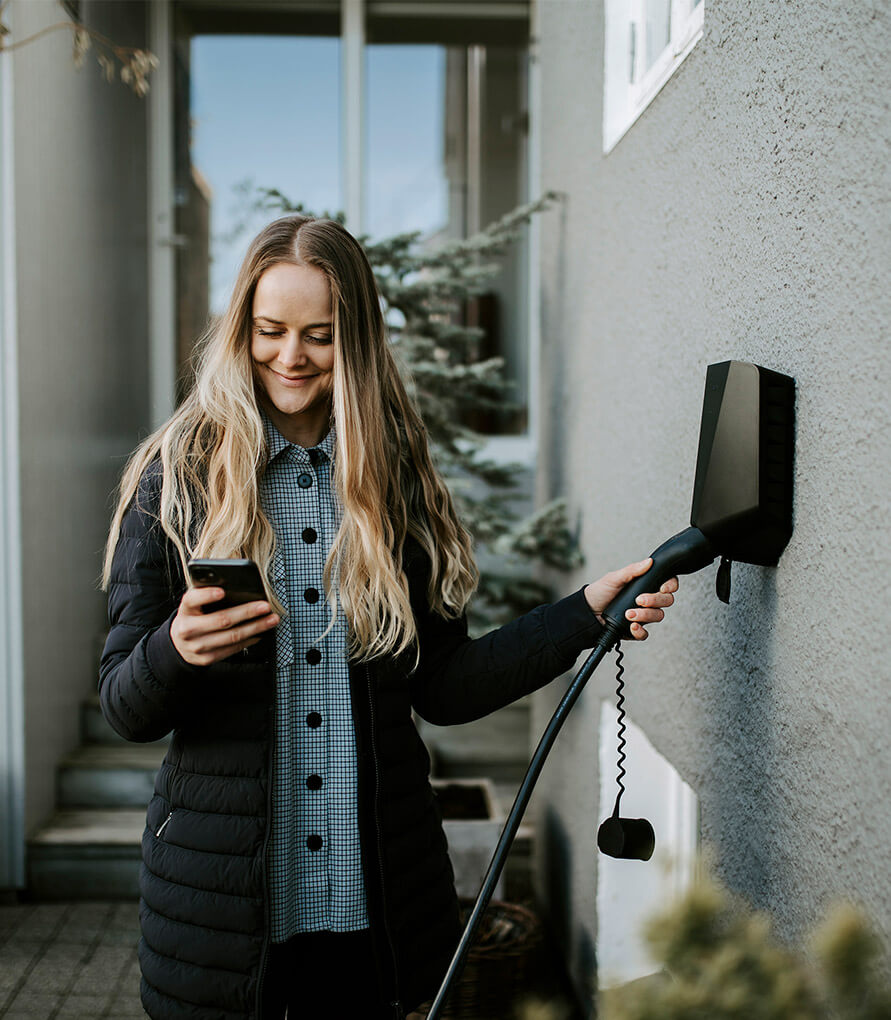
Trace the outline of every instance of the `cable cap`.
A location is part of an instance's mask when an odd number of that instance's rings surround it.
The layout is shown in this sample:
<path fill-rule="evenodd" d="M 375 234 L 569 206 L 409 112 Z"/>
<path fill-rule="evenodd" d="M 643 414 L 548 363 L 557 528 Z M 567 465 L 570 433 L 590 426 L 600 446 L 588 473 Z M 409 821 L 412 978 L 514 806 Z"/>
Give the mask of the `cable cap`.
<path fill-rule="evenodd" d="M 598 831 L 598 847 L 602 853 L 615 858 L 647 861 L 652 857 L 655 847 L 655 834 L 651 823 L 645 819 L 621 818 L 614 814 L 601 824 Z"/>

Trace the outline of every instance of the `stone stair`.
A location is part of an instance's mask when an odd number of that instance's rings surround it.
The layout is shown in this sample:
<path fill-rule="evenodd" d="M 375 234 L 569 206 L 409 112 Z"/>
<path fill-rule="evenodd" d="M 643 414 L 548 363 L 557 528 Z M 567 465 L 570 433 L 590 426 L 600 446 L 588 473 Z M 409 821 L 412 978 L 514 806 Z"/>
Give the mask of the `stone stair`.
<path fill-rule="evenodd" d="M 97 694 L 82 704 L 81 732 L 84 743 L 60 761 L 57 767 L 57 811 L 28 841 L 28 884 L 31 894 L 41 899 L 132 899 L 138 896 L 138 875 L 145 809 L 152 792 L 154 779 L 167 747 L 168 739 L 142 744 L 128 742 L 115 733 L 102 716 Z"/>
<path fill-rule="evenodd" d="M 82 745 L 60 761 L 57 768 L 57 811 L 28 841 L 29 891 L 40 899 L 131 899 L 138 895 L 138 872 L 145 811 L 169 738 L 145 745 L 126 741 L 114 732 L 102 716 L 97 694 L 83 702 L 81 720 Z M 437 728 L 418 719 L 419 729 L 432 754 L 434 776 L 445 779 L 490 778 L 503 816 L 507 815 L 529 759 L 529 706 L 524 699 L 482 720 L 460 726 Z M 506 898 L 521 898 L 527 891 L 532 841 L 532 829 L 524 824 L 520 829 L 511 854 L 506 877 Z"/>

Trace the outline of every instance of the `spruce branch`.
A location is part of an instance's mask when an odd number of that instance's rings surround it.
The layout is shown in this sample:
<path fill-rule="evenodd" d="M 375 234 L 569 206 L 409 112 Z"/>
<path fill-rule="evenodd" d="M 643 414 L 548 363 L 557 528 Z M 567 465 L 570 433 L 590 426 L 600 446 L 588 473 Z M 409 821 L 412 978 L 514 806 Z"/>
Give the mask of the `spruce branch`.
<path fill-rule="evenodd" d="M 408 231 L 380 239 L 358 236 L 376 277 L 393 350 L 410 393 L 421 411 L 435 460 L 450 489 L 459 514 L 473 536 L 482 564 L 480 585 L 470 619 L 481 626 L 526 610 L 547 599 L 547 588 L 532 576 L 533 564 L 540 563 L 558 570 L 570 570 L 583 562 L 575 539 L 567 527 L 565 503 L 557 500 L 521 521 L 514 509 L 523 464 L 495 464 L 483 454 L 486 438 L 468 425 L 470 411 L 509 411 L 517 407 L 512 395 L 513 384 L 505 378 L 503 358 L 482 356 L 480 348 L 486 331 L 466 318 L 468 304 L 488 291 L 501 269 L 501 260 L 534 216 L 553 205 L 560 196 L 550 191 L 537 200 L 518 207 L 469 238 L 446 242 L 435 247 L 425 244 L 421 231 Z M 313 214 L 277 188 L 258 187 L 249 179 L 238 186 L 236 222 L 225 239 L 231 243 L 245 232 L 256 215 Z M 343 223 L 343 213 L 322 214 Z"/>

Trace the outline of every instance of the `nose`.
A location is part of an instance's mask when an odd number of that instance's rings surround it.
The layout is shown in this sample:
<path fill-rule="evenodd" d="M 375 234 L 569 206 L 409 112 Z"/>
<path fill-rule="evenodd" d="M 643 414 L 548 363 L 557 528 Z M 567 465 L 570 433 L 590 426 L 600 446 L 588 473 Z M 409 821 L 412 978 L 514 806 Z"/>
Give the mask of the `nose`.
<path fill-rule="evenodd" d="M 307 359 L 306 347 L 297 334 L 289 334 L 282 344 L 277 356 L 277 360 L 285 367 L 294 368 L 306 363 Z"/>

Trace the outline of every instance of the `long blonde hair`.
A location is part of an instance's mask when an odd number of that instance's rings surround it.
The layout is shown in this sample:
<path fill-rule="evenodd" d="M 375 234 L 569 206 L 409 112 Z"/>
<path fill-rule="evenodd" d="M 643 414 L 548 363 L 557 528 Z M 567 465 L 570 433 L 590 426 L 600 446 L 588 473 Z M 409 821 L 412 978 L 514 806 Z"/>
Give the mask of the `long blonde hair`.
<path fill-rule="evenodd" d="M 402 560 L 406 538 L 411 535 L 425 551 L 431 566 L 426 594 L 430 608 L 445 618 L 460 616 L 479 581 L 469 535 L 457 517 L 449 492 L 432 462 L 425 427 L 404 386 L 389 345 L 374 276 L 363 249 L 347 230 L 335 221 L 290 214 L 271 222 L 252 240 L 238 274 L 227 310 L 200 338 L 194 386 L 171 418 L 137 448 L 124 469 L 106 548 L 101 586 L 107 590 L 123 517 L 149 464 L 159 457 L 163 473 L 159 524 L 175 546 L 187 578 L 186 563 L 191 557 L 244 557 L 256 560 L 264 577 L 268 599 L 281 612 L 270 578 L 276 536 L 260 502 L 259 481 L 266 464 L 267 453 L 251 353 L 252 302 L 258 280 L 267 269 L 281 262 L 323 270 L 330 284 L 334 314 L 333 418 L 337 428 L 333 478 L 343 517 L 325 564 L 324 581 L 333 608 L 340 601 L 350 625 L 350 653 L 363 660 L 408 649 L 418 637 Z"/>

